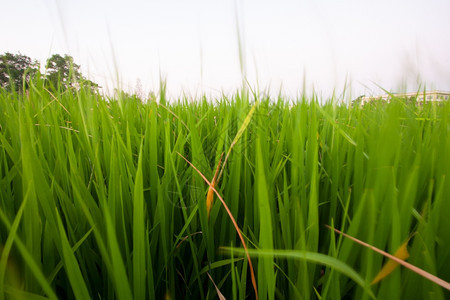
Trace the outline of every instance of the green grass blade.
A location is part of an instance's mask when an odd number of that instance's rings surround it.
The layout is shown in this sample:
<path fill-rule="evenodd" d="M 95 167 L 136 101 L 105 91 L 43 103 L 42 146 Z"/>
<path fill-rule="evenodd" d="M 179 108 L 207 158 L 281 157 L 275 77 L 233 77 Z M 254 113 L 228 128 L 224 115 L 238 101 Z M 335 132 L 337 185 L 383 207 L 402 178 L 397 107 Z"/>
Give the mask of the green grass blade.
<path fill-rule="evenodd" d="M 333 257 L 323 254 L 314 252 L 304 251 L 284 250 L 280 250 L 260 249 L 254 250 L 252 249 L 247 252 L 252 256 L 273 257 L 290 258 L 304 260 L 313 263 L 327 266 L 347 276 L 364 289 L 371 297 L 371 298 L 375 299 L 375 296 L 366 282 L 355 270 L 341 261 Z M 228 253 L 232 251 L 237 254 L 245 254 L 244 250 L 240 248 L 235 248 L 223 247 L 221 248 L 224 252 Z"/>
<path fill-rule="evenodd" d="M 65 230 L 61 220 L 58 213 L 57 215 L 58 228 L 60 235 L 60 239 L 61 243 L 62 253 L 64 264 L 69 281 L 70 281 L 71 287 L 76 299 L 87 299 L 91 298 L 82 273 L 80 269 L 76 258 L 67 238 Z"/>
<path fill-rule="evenodd" d="M 14 239 L 15 239 L 17 232 L 23 213 L 29 194 L 31 190 L 31 186 L 25 194 L 24 198 L 21 204 L 14 220 L 9 231 L 9 233 L 5 243 L 0 250 L 1 250 L 0 254 L 0 299 L 3 300 L 5 293 L 5 273 L 8 267 L 8 259 Z M 1 213 L 3 216 L 4 214 L 2 211 Z"/>
<path fill-rule="evenodd" d="M 142 165 L 142 143 L 141 145 L 139 153 L 139 158 L 134 190 L 133 213 L 133 292 L 135 299 L 145 299 L 146 297 L 146 256 L 145 242 L 146 238 L 145 236 L 146 232 L 144 199 L 143 190 Z"/>

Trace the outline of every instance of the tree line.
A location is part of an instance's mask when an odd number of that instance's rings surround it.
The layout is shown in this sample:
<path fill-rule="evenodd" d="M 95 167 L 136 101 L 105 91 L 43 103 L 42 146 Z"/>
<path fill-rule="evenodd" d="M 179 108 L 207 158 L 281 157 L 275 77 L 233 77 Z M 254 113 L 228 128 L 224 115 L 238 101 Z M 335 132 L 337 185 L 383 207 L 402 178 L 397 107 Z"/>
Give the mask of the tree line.
<path fill-rule="evenodd" d="M 94 91 L 98 90 L 99 85 L 89 80 L 82 75 L 79 65 L 75 63 L 72 56 L 55 54 L 48 58 L 45 65 L 45 71 L 42 75 L 39 61 L 38 61 L 20 53 L 15 54 L 7 52 L 0 56 L 0 87 L 7 90 L 21 92 L 28 89 L 31 79 L 42 79 L 46 87 L 53 90 L 67 90 L 71 88 L 76 88 L 81 85 L 88 86 Z"/>

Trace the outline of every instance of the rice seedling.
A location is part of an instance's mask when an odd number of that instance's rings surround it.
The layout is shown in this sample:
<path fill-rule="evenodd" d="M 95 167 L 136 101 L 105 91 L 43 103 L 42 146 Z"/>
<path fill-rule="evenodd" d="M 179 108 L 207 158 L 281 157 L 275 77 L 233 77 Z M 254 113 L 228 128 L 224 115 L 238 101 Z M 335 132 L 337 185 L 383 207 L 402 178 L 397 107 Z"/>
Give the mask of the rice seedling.
<path fill-rule="evenodd" d="M 341 105 L 337 98 L 321 102 L 314 94 L 311 98 L 271 100 L 267 97 L 244 91 L 220 99 L 166 100 L 164 83 L 157 100 L 144 103 L 135 97 L 108 99 L 82 87 L 78 90 L 48 90 L 38 78 L 31 82 L 27 93 L 0 91 L 0 299 L 161 299 L 212 299 L 291 299 L 392 298 L 407 299 L 422 298 L 445 299 L 450 296 L 446 287 L 385 259 L 372 248 L 393 254 L 400 264 L 406 263 L 444 282 L 450 282 L 450 181 L 450 103 L 416 105 L 395 97 L 390 103 L 372 103 L 362 106 Z M 362 247 L 350 239 L 328 229 L 325 225 L 365 243 L 374 248 Z"/>

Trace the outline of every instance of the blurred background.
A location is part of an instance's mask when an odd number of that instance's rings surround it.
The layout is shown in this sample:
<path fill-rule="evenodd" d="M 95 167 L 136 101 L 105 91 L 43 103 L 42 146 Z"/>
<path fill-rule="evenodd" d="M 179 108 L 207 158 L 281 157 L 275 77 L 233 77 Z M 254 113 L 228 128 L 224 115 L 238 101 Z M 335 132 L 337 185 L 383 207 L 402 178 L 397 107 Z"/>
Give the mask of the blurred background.
<path fill-rule="evenodd" d="M 230 94 L 243 85 L 243 80 L 255 90 L 268 91 L 274 96 L 280 92 L 287 97 L 295 98 L 305 90 L 308 94 L 314 91 L 325 99 L 335 93 L 338 97 L 346 87 L 347 97 L 355 98 L 361 95 L 376 95 L 385 93 L 378 86 L 392 92 L 415 91 L 419 88 L 450 90 L 450 0 L 420 1 L 416 0 L 344 1 L 321 0 L 317 1 L 259 0 L 227 1 L 183 0 L 155 1 L 132 0 L 122 1 L 90 0 L 71 1 L 43 0 L 22 0 L 17 1 L 2 1 L 0 24 L 0 52 L 20 53 L 39 60 L 43 71 L 46 59 L 55 53 L 72 55 L 85 76 L 101 85 L 104 93 L 111 94 L 117 88 L 146 97 L 150 91 L 158 91 L 161 78 L 166 79 L 169 96 L 176 98 L 180 96 L 198 97 L 204 94 L 210 97 L 219 97 L 222 93 Z"/>

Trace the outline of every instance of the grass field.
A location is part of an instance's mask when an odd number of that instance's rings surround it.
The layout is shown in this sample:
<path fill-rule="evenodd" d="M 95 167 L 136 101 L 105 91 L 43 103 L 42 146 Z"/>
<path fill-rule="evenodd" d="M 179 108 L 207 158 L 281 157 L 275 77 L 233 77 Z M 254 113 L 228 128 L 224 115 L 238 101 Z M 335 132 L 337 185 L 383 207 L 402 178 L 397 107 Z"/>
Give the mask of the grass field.
<path fill-rule="evenodd" d="M 329 229 L 328 225 L 392 254 L 406 241 L 409 254 L 408 262 L 446 281 L 450 281 L 450 104 L 414 106 L 400 99 L 354 107 L 340 105 L 333 99 L 323 104 L 317 98 L 270 101 L 242 91 L 231 98 L 167 101 L 163 87 L 157 101 L 144 102 L 132 97 L 106 100 L 83 89 L 77 92 L 49 93 L 38 81 L 24 96 L 0 90 L 0 299 L 218 299 L 218 290 L 227 299 L 252 299 L 256 297 L 249 263 L 240 238 L 226 209 L 216 195 L 209 212 L 206 201 L 209 187 L 187 160 L 211 181 L 219 169 L 215 187 L 228 207 L 250 252 L 259 299 L 449 299 L 449 291 L 403 267 L 399 267 L 376 284 L 370 284 L 387 260 L 383 256 Z"/>

